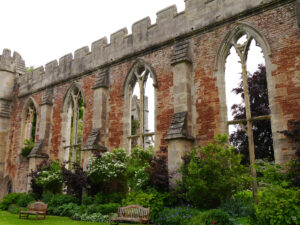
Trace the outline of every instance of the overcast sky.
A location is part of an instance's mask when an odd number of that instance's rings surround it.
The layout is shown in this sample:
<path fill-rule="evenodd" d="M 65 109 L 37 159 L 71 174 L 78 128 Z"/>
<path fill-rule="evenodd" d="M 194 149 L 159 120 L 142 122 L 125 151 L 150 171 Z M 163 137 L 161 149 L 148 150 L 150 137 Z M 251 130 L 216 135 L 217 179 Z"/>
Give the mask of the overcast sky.
<path fill-rule="evenodd" d="M 0 54 L 2 54 L 2 49 L 7 48 L 19 52 L 25 61 L 27 67 L 31 66 L 38 67 L 69 53 L 73 53 L 77 49 L 87 45 L 90 47 L 91 43 L 105 36 L 109 39 L 110 34 L 126 26 L 130 34 L 131 32 L 131 25 L 135 22 L 145 17 L 150 16 L 152 25 L 156 20 L 156 12 L 176 3 L 178 12 L 185 10 L 184 0 L 0 0 L 0 19 L 1 23 L 0 46 Z"/>

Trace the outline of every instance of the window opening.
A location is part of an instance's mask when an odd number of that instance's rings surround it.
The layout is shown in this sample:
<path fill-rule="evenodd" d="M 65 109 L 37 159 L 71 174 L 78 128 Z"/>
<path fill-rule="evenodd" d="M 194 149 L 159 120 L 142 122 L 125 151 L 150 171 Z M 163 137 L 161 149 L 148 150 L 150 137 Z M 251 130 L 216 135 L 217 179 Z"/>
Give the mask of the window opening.
<path fill-rule="evenodd" d="M 131 98 L 130 110 L 131 126 L 131 136 L 129 136 L 131 148 L 138 145 L 144 148 L 154 147 L 155 140 L 154 104 L 154 92 L 153 81 L 150 75 L 150 72 L 145 66 L 139 65 L 133 72 L 135 82 L 132 93 Z"/>
<path fill-rule="evenodd" d="M 73 88 L 75 89 L 71 91 L 69 98 L 69 102 L 70 101 L 67 114 L 68 116 L 68 122 L 67 126 L 70 128 L 66 131 L 70 134 L 67 135 L 67 146 L 64 146 L 65 150 L 68 150 L 68 154 L 69 168 L 71 168 L 71 163 L 77 162 L 76 163 L 80 164 L 81 158 L 81 150 L 83 134 L 83 120 L 84 108 L 84 104 L 81 92 L 78 88 Z"/>
<path fill-rule="evenodd" d="M 270 114 L 265 64 L 264 56 L 260 47 L 255 40 L 250 34 L 240 34 L 237 38 L 232 40 L 232 46 L 226 59 L 225 81 L 226 83 L 226 99 L 228 107 L 227 108 L 228 121 L 227 122 L 229 129 L 231 143 L 235 145 L 240 152 L 250 156 L 246 157 L 245 164 L 250 158 L 251 170 L 252 176 L 256 177 L 256 172 L 254 166 L 255 158 L 255 154 L 260 158 L 268 157 L 274 159 L 272 135 L 271 129 Z M 257 184 L 253 181 L 254 196 L 256 199 L 257 189 Z M 235 66 L 239 63 L 242 66 Z"/>
<path fill-rule="evenodd" d="M 24 139 L 26 139 L 34 142 L 35 141 L 36 129 L 36 124 L 37 116 L 35 107 L 32 101 L 31 101 L 29 105 L 26 110 L 25 122 L 24 135 Z"/>

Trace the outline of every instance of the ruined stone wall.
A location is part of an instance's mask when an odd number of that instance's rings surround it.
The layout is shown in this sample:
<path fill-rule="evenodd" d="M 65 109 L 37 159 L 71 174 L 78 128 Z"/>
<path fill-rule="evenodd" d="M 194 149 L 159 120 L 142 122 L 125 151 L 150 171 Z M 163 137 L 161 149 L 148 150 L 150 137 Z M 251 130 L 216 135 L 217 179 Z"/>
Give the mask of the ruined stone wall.
<path fill-rule="evenodd" d="M 31 160 L 20 158 L 22 111 L 27 99 L 32 98 L 36 102 L 38 115 L 37 129 L 45 131 L 40 118 L 48 118 L 49 124 L 45 133 L 36 136 L 36 142 L 43 136 L 43 146 L 38 152 L 38 156 L 48 155 L 50 159 L 59 159 L 63 148 L 64 116 L 63 108 L 66 95 L 70 87 L 75 84 L 81 88 L 85 103 L 83 145 L 96 140 L 102 149 L 111 150 L 116 147 L 128 147 L 127 129 L 128 123 L 125 111 L 127 100 L 123 90 L 127 75 L 138 59 L 148 64 L 155 73 L 157 84 L 155 91 L 155 124 L 156 140 L 155 147 L 157 151 L 162 147 L 168 147 L 169 154 L 168 161 L 170 170 L 176 168 L 184 151 L 192 146 L 202 146 L 213 139 L 215 134 L 227 132 L 224 84 L 223 46 L 228 45 L 230 34 L 238 29 L 255 33 L 261 42 L 266 60 L 269 96 L 272 114 L 272 128 L 276 162 L 285 163 L 293 154 L 293 150 L 285 137 L 276 131 L 287 129 L 287 120 L 300 118 L 300 49 L 299 6 L 299 1 L 287 0 L 228 0 L 186 0 L 186 10 L 178 14 L 174 5 L 157 13 L 156 23 L 151 25 L 150 19 L 146 18 L 132 25 L 132 34 L 128 35 L 125 28 L 111 35 L 109 44 L 105 37 L 93 43 L 90 52 L 88 46 L 77 50 L 74 55 L 70 54 L 36 69 L 31 74 L 22 72 L 15 76 L 15 90 L 10 92 L 13 97 L 10 124 L 9 146 L 0 150 L 5 153 L 5 166 L 3 170 L 3 179 L 8 176 L 12 181 L 14 191 L 26 191 L 27 176 Z M 172 130 L 172 126 L 181 128 L 180 132 Z M 84 153 L 83 164 L 90 153 Z M 42 117 L 42 112 L 47 112 L 48 117 Z M 46 98 L 47 108 L 43 103 Z M 183 108 L 187 113 L 180 113 Z"/>

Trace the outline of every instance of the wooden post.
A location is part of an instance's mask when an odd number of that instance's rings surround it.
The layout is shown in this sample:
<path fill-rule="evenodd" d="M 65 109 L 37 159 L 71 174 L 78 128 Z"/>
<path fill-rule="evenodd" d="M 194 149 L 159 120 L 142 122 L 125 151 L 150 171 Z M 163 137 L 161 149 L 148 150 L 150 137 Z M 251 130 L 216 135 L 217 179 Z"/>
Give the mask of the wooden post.
<path fill-rule="evenodd" d="M 257 197 L 257 192 L 258 188 L 256 179 L 255 158 L 254 140 L 253 138 L 252 121 L 250 103 L 250 99 L 249 95 L 247 73 L 246 63 L 247 55 L 247 51 L 252 39 L 251 39 L 248 34 L 248 40 L 243 44 L 237 44 L 235 43 L 233 44 L 241 60 L 240 62 L 242 66 L 242 75 L 243 81 L 244 95 L 245 107 L 246 111 L 247 129 L 248 140 L 249 148 L 250 164 L 251 172 L 253 179 L 252 184 L 254 201 L 257 203 L 258 202 Z"/>

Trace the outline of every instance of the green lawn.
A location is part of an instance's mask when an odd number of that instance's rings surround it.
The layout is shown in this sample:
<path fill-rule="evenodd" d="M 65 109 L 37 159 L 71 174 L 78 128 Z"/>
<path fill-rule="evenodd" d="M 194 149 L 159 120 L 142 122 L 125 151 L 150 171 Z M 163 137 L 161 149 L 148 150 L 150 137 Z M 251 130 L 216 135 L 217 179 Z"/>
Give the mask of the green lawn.
<path fill-rule="evenodd" d="M 49 216 L 47 214 L 47 216 L 46 220 L 41 219 L 37 221 L 35 220 L 35 216 L 29 216 L 29 219 L 19 219 L 17 214 L 12 214 L 8 212 L 4 211 L 0 211 L 0 224 L 3 225 L 33 225 L 37 224 L 42 225 L 108 225 L 108 223 L 103 223 L 75 221 L 65 217 Z"/>

